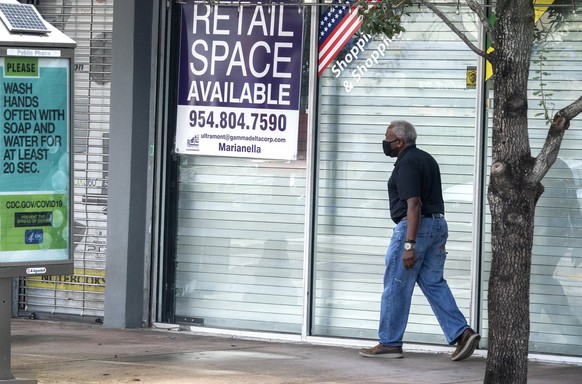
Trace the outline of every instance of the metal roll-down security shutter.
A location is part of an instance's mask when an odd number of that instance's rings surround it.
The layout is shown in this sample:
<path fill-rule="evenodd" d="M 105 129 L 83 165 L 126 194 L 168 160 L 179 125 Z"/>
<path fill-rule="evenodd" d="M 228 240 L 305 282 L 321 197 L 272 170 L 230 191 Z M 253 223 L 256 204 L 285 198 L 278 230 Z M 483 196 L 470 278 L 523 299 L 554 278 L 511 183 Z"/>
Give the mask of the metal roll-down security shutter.
<path fill-rule="evenodd" d="M 71 147 L 74 157 L 74 245 L 74 274 L 69 276 L 48 276 L 19 279 L 19 315 L 39 316 L 54 315 L 86 316 L 100 318 L 104 311 L 107 211 L 107 188 L 109 153 L 109 128 L 111 61 L 111 43 L 113 19 L 113 0 L 38 0 L 33 2 L 44 19 L 62 31 L 78 43 L 75 50 L 74 109 L 74 137 Z"/>

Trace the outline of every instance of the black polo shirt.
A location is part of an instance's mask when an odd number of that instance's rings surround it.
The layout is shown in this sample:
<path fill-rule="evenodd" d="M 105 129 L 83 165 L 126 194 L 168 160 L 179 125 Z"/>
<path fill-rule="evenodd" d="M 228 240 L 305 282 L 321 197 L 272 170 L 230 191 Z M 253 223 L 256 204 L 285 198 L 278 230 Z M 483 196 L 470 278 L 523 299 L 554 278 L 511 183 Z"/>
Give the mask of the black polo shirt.
<path fill-rule="evenodd" d="M 444 213 L 444 203 L 442 195 L 442 191 L 441 178 L 439 166 L 435 159 L 428 153 L 419 149 L 414 145 L 405 148 L 399 155 L 394 165 L 393 171 L 388 181 L 388 191 L 390 206 L 390 214 L 393 221 L 397 224 L 407 213 L 407 199 L 413 197 L 420 197 L 422 205 L 421 210 L 421 215 L 429 215 L 437 213 Z"/>

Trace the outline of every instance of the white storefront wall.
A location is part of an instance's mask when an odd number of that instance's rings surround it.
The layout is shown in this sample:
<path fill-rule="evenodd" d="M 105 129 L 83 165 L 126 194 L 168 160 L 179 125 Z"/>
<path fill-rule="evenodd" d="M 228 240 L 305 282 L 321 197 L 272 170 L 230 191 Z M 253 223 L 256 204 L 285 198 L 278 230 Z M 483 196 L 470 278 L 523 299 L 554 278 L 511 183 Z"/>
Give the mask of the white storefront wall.
<path fill-rule="evenodd" d="M 386 125 L 393 119 L 408 119 L 418 128 L 418 146 L 432 153 L 440 163 L 450 232 L 445 276 L 464 315 L 484 336 L 481 347 L 487 347 L 487 281 L 489 269 L 489 216 L 485 200 L 489 132 L 492 98 L 484 82 L 470 87 L 468 79 L 476 68 L 484 72 L 477 56 L 430 11 L 414 9 L 405 23 L 406 32 L 390 40 L 359 36 L 334 61 L 315 84 L 310 82 L 306 94 L 315 95 L 316 105 L 308 105 L 308 149 L 313 143 L 314 155 L 289 162 L 195 156 L 180 156 L 177 232 L 176 322 L 196 331 L 280 333 L 281 337 L 324 338 L 362 343 L 376 340 L 385 253 L 393 224 L 389 219 L 386 185 L 393 162 L 382 154 L 381 143 Z M 582 158 L 574 149 L 582 135 L 570 129 L 561 153 L 568 167 L 546 177 L 547 191 L 538 208 L 531 286 L 532 314 L 531 352 L 580 356 L 582 282 L 580 274 L 579 200 L 582 196 L 579 165 Z M 534 55 L 544 52 L 547 88 L 554 112 L 579 96 L 575 92 L 581 88 L 579 17 L 572 13 L 543 46 L 536 44 Z M 421 291 L 416 291 L 404 342 L 447 345 L 439 326 Z M 531 131 L 533 152 L 540 148 L 547 126 L 540 115 L 539 93 L 535 92 L 541 83 L 534 62 L 531 77 Z M 482 44 L 474 14 L 466 8 L 454 6 L 447 11 L 475 44 Z M 571 206 L 577 206 L 568 220 L 559 220 Z M 561 184 L 570 167 L 574 178 L 566 184 Z M 569 195 L 563 186 L 572 186 Z"/>
<path fill-rule="evenodd" d="M 445 276 L 464 315 L 483 334 L 482 349 L 487 345 L 487 281 L 490 261 L 489 216 L 484 196 L 489 158 L 492 95 L 486 88 L 491 85 L 479 81 L 475 89 L 466 82 L 475 67 L 482 74 L 479 58 L 431 12 L 414 8 L 405 22 L 406 31 L 394 39 L 366 38 L 358 51 L 344 51 L 318 79 L 315 64 L 304 69 L 297 159 L 290 161 L 208 156 L 176 155 L 178 172 L 177 181 L 176 216 L 171 218 L 176 236 L 163 240 L 175 244 L 175 254 L 161 254 L 159 265 L 175 265 L 175 271 L 163 273 L 174 278 L 174 323 L 200 332 L 262 335 L 303 340 L 349 343 L 372 343 L 376 340 L 385 253 L 393 225 L 389 218 L 386 185 L 394 161 L 383 156 L 381 142 L 387 124 L 394 119 L 408 119 L 418 128 L 418 146 L 432 153 L 440 163 L 450 232 Z M 47 280 L 21 279 L 19 301 L 21 312 L 103 317 L 106 233 L 110 51 L 113 1 L 43 0 L 38 9 L 45 18 L 77 41 L 75 97 L 75 218 L 78 228 L 75 244 L 75 278 Z M 545 179 L 546 193 L 538 205 L 531 285 L 531 352 L 581 357 L 579 346 L 582 342 L 582 248 L 580 200 L 582 196 L 581 130 L 569 129 L 562 147 L 560 161 Z M 536 61 L 531 70 L 530 132 L 533 154 L 541 147 L 547 129 L 539 102 L 539 73 L 549 73 L 543 81 L 549 100 L 545 107 L 555 112 L 577 98 L 582 85 L 582 57 L 581 12 L 567 14 L 567 23 L 560 24 L 544 45 L 534 46 L 534 60 L 543 54 L 544 72 L 536 71 Z M 415 292 L 405 342 L 445 345 L 443 334 L 420 290 Z M 475 16 L 462 5 L 456 14 L 456 5 L 445 9 L 474 43 L 482 45 Z M 316 59 L 317 33 L 318 7 L 304 7 L 306 43 L 304 58 Z"/>

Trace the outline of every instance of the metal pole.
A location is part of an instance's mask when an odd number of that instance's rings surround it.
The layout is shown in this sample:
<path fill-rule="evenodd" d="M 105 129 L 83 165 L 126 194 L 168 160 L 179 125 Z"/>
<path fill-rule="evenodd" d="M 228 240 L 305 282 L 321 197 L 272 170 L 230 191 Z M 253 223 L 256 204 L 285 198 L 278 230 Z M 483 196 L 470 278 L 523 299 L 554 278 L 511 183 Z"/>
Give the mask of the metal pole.
<path fill-rule="evenodd" d="M 11 362 L 11 307 L 12 285 L 12 278 L 0 278 L 0 380 L 14 379 L 10 372 Z"/>
<path fill-rule="evenodd" d="M 23 384 L 37 384 L 37 380 L 23 379 L 15 379 L 11 372 L 11 313 L 12 291 L 12 278 L 1 277 L 0 280 L 0 384 L 16 383 Z"/>

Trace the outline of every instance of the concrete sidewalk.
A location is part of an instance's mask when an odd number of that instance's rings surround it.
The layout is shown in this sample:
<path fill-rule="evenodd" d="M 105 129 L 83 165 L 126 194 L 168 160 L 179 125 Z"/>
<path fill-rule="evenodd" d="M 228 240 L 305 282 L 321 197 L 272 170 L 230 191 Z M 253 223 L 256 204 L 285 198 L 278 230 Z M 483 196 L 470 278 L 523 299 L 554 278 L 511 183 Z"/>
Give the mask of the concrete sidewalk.
<path fill-rule="evenodd" d="M 104 328 L 100 325 L 23 319 L 12 319 L 12 356 L 11 373 L 17 378 L 35 379 L 40 384 L 148 383 L 165 384 L 199 383 L 203 384 L 234 383 L 238 384 L 365 383 L 431 384 L 448 383 L 482 383 L 485 369 L 485 358 L 475 356 L 461 362 L 451 362 L 449 353 L 423 353 L 405 352 L 404 359 L 371 359 L 358 356 L 357 349 L 337 347 L 249 340 L 224 337 L 199 336 L 189 332 L 150 329 L 126 330 Z M 582 366 L 530 362 L 528 383 L 581 383 Z"/>

